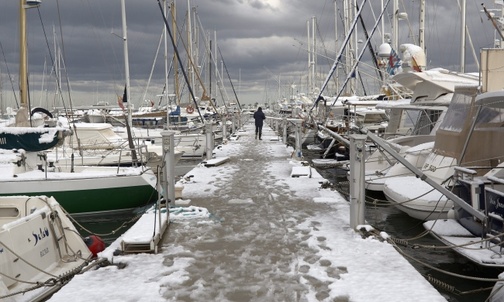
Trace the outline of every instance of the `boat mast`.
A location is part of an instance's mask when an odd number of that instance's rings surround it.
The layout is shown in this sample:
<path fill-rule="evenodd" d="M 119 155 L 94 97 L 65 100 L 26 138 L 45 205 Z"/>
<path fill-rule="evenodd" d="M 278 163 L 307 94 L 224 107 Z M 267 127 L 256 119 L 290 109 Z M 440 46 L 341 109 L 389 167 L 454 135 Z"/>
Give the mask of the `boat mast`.
<path fill-rule="evenodd" d="M 307 89 L 309 93 L 311 93 L 312 85 L 312 68 L 311 70 L 312 62 L 312 51 L 311 47 L 312 47 L 310 34 L 310 20 L 308 20 L 306 21 L 307 31 L 307 36 L 308 56 L 308 85 Z"/>
<path fill-rule="evenodd" d="M 194 87 L 194 81 L 195 83 L 194 75 L 194 71 L 191 62 L 193 54 L 192 43 L 193 43 L 192 38 L 192 30 L 191 11 L 190 0 L 187 0 L 187 10 L 188 14 L 187 23 L 187 38 L 188 50 L 187 50 L 189 58 L 188 63 L 189 81 L 188 85 L 192 87 Z M 192 96 L 188 95 L 189 103 L 191 103 L 191 97 Z"/>
<path fill-rule="evenodd" d="M 131 151 L 132 160 L 135 167 L 137 163 L 137 159 L 135 147 L 132 138 L 130 126 L 132 125 L 131 102 L 130 84 L 129 63 L 127 36 L 126 13 L 125 4 L 125 0 L 121 0 L 121 10 L 122 20 L 123 40 L 124 58 L 125 72 L 125 79 L 126 83 L 125 90 L 126 102 L 127 106 L 126 108 L 127 112 L 126 125 L 128 137 L 129 147 Z"/>
<path fill-rule="evenodd" d="M 164 93 L 165 93 L 164 98 L 166 102 L 167 113 L 169 112 L 168 108 L 170 107 L 168 96 L 168 84 L 169 86 L 168 79 L 168 42 L 166 30 L 166 27 L 163 26 L 164 49 L 164 72 L 165 70 L 164 77 L 165 82 L 164 85 L 165 86 Z M 167 0 L 163 0 L 163 3 L 165 15 L 166 19 L 167 17 L 168 12 L 167 7 Z M 169 124 L 169 118 L 168 116 L 167 124 Z"/>
<path fill-rule="evenodd" d="M 466 0 L 462 0 L 461 15 L 461 44 L 460 65 L 460 72 L 463 73 L 465 72 L 465 57 L 466 37 L 465 33 L 466 31 Z"/>
<path fill-rule="evenodd" d="M 318 52 L 317 45 L 316 32 L 317 24 L 317 20 L 315 16 L 312 16 L 312 32 L 313 48 L 312 46 L 313 51 L 312 60 L 313 60 L 312 65 L 312 77 L 313 77 L 312 81 L 312 85 L 310 93 L 310 97 L 313 98 L 316 92 L 317 82 L 317 50 Z"/>
<path fill-rule="evenodd" d="M 420 11 L 419 30 L 419 45 L 425 53 L 425 0 L 421 0 L 420 5 Z"/>
<path fill-rule="evenodd" d="M 28 83 L 27 82 L 27 44 L 26 21 L 26 13 L 25 9 L 28 7 L 25 3 L 25 0 L 20 0 L 20 57 L 19 74 L 20 102 L 20 106 L 27 108 L 28 101 L 27 90 Z"/>
<path fill-rule="evenodd" d="M 27 56 L 27 43 L 26 20 L 26 9 L 31 8 L 38 7 L 40 4 L 40 0 L 36 1 L 32 0 L 20 0 L 20 53 L 19 76 L 20 102 L 20 107 L 16 116 L 16 126 L 29 126 L 28 99 L 28 87 L 27 64 L 28 59 Z"/>

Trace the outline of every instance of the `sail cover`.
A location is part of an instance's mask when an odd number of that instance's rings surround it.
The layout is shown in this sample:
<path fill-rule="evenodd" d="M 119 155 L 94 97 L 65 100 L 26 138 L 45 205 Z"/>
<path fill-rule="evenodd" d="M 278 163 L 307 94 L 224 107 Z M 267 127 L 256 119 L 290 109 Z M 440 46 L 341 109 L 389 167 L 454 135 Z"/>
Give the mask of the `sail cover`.
<path fill-rule="evenodd" d="M 63 128 L 42 128 L 20 127 L 4 127 L 0 129 L 0 149 L 23 149 L 26 151 L 30 151 L 35 152 L 49 149 L 63 142 L 63 138 L 68 130 Z"/>

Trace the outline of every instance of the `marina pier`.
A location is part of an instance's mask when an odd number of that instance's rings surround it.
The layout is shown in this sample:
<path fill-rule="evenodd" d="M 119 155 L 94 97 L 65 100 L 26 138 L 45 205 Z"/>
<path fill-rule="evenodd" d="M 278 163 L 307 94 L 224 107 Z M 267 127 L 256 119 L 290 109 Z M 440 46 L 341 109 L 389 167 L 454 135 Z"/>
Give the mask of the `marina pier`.
<path fill-rule="evenodd" d="M 248 121 L 236 133 L 236 138 L 216 147 L 212 159 L 227 158 L 221 164 L 206 166 L 203 161 L 176 184 L 183 187 L 181 194 L 170 206 L 179 209 L 187 209 L 186 215 L 170 215 L 170 224 L 162 237 L 157 253 L 120 254 L 116 252 L 124 238 L 119 238 L 98 256 L 109 259 L 111 265 L 78 275 L 48 301 L 88 301 L 92 300 L 127 301 L 447 301 L 386 239 L 387 235 L 364 236 L 362 230 L 366 233 L 374 233 L 370 226 L 362 225 L 353 230 L 350 226 L 350 205 L 342 195 L 325 185 L 327 181 L 313 168 L 295 156 L 295 150 L 280 139 L 278 134 L 265 124 L 262 141 L 254 139 L 254 124 Z"/>

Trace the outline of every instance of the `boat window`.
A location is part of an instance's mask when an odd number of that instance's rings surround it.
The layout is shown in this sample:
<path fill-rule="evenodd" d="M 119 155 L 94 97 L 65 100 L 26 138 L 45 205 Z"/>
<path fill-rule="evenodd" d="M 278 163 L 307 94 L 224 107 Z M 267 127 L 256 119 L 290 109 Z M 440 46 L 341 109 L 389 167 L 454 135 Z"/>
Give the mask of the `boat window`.
<path fill-rule="evenodd" d="M 478 116 L 476 120 L 476 128 L 489 127 L 499 127 L 503 124 L 504 120 L 504 109 L 502 108 L 495 108 L 491 107 L 483 106 L 478 114 Z"/>
<path fill-rule="evenodd" d="M 0 217 L 17 217 L 19 214 L 19 210 L 15 207 L 1 207 L 0 210 Z"/>
<path fill-rule="evenodd" d="M 459 94 L 455 94 L 447 110 L 446 115 L 441 124 L 440 129 L 447 131 L 460 132 L 462 129 L 471 108 L 472 97 L 467 95 Z"/>
<path fill-rule="evenodd" d="M 419 115 L 419 110 L 403 110 L 403 117 L 402 121 L 403 123 L 403 127 L 408 128 L 413 128 L 415 125 Z"/>
<path fill-rule="evenodd" d="M 386 114 L 382 113 L 367 113 L 364 118 L 364 123 L 380 123 L 388 120 L 388 118 Z"/>
<path fill-rule="evenodd" d="M 427 135 L 431 134 L 433 128 L 435 127 L 436 123 L 443 112 L 442 110 L 422 110 L 419 114 L 413 132 L 413 134 L 418 135 Z"/>

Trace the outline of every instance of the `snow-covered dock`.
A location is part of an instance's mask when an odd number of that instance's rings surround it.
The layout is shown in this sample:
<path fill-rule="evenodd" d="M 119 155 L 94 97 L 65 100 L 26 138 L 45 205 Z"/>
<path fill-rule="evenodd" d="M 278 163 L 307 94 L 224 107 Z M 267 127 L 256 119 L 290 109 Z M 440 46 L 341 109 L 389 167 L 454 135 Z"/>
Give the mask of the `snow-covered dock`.
<path fill-rule="evenodd" d="M 280 141 L 269 140 L 278 136 L 266 124 L 263 130 L 263 140 L 254 140 L 254 126 L 252 122 L 244 125 L 240 132 L 240 139 L 232 140 L 214 150 L 216 158 L 228 158 L 224 163 L 214 166 L 199 165 L 189 172 L 192 177 L 183 178 L 177 185 L 184 187 L 175 205 L 188 208 L 187 215 L 171 215 L 168 230 L 161 239 L 158 253 L 113 255 L 123 238 L 119 238 L 100 255 L 116 264 L 89 271 L 75 277 L 49 301 L 290 301 L 447 301 L 444 297 L 387 242 L 377 237 L 363 237 L 361 233 L 350 228 L 349 219 L 350 214 L 349 203 L 337 192 L 323 186 L 325 180 L 315 169 L 303 166 L 303 162 L 292 158 L 293 150 Z"/>

